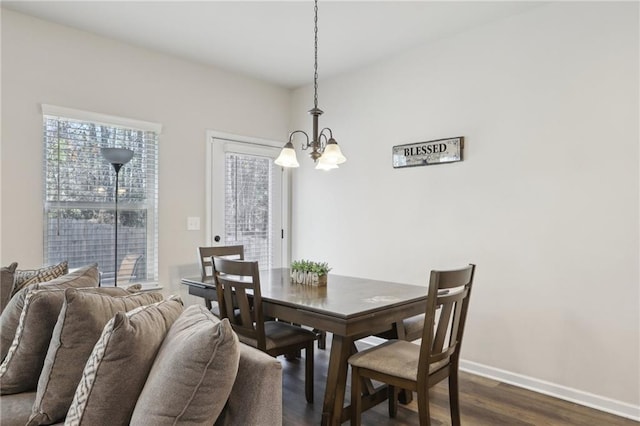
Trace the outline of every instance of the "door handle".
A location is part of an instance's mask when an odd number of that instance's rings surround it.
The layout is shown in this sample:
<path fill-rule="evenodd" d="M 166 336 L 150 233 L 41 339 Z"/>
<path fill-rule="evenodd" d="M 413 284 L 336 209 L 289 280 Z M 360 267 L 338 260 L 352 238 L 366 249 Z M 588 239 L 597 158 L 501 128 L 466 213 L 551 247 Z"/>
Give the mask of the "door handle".
<path fill-rule="evenodd" d="M 220 242 L 221 238 L 219 235 L 217 235 L 214 237 L 214 241 L 216 242 Z"/>

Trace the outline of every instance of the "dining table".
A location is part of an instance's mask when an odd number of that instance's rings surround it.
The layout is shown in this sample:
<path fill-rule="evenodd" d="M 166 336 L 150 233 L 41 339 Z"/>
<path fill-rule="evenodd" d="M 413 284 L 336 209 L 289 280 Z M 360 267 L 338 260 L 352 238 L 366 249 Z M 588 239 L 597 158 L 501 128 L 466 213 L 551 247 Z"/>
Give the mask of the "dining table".
<path fill-rule="evenodd" d="M 357 351 L 355 341 L 368 336 L 385 332 L 395 327 L 402 339 L 402 320 L 426 311 L 427 287 L 361 277 L 355 277 L 329 274 L 326 287 L 292 282 L 289 268 L 273 268 L 260 271 L 261 292 L 264 315 L 297 324 L 332 333 L 321 425 L 338 425 L 350 418 L 352 408 L 345 404 L 345 396 L 349 357 Z M 212 277 L 203 278 L 199 276 L 182 278 L 181 283 L 189 287 L 189 294 L 202 297 L 206 300 L 217 300 L 215 285 Z M 386 391 L 374 389 L 370 384 L 364 387 L 363 410 L 386 399 Z"/>

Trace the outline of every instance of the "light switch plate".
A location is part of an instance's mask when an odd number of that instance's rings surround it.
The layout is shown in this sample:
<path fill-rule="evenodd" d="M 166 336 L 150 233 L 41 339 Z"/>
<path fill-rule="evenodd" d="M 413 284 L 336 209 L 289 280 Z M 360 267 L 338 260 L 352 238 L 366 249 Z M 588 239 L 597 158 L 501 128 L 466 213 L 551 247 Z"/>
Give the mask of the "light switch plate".
<path fill-rule="evenodd" d="M 188 217 L 187 220 L 187 230 L 190 230 L 195 231 L 200 230 L 200 217 Z"/>

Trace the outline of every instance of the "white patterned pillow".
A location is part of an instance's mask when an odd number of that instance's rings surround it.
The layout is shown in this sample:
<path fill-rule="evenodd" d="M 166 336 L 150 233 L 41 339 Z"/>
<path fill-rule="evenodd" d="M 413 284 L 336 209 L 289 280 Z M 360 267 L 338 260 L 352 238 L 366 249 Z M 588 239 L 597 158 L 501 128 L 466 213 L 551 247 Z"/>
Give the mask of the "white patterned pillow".
<path fill-rule="evenodd" d="M 172 324 L 179 316 L 183 308 L 180 298 L 172 298 L 155 304 L 140 307 L 126 313 L 119 312 L 106 325 L 87 362 L 66 418 L 65 425 L 103 426 L 118 424 L 129 424 L 134 408 L 162 342 Z"/>
<path fill-rule="evenodd" d="M 14 283 L 12 292 L 12 296 L 16 294 L 21 289 L 32 284 L 46 282 L 52 280 L 68 273 L 68 263 L 66 260 L 56 265 L 49 266 L 35 270 L 15 270 Z"/>

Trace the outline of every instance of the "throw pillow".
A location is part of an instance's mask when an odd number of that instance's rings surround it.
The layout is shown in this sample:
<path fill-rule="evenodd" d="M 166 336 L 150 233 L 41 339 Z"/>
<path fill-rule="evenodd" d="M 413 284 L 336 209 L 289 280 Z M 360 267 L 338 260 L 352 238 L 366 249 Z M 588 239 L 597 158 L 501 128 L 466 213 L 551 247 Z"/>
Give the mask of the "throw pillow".
<path fill-rule="evenodd" d="M 5 358 L 0 366 L 0 395 L 17 393 L 34 390 L 37 384 L 38 378 L 43 365 L 46 352 L 63 300 L 63 291 L 59 289 L 47 290 L 30 289 L 24 300 L 24 304 L 16 330 L 14 338 Z"/>
<path fill-rule="evenodd" d="M 58 317 L 64 301 L 64 289 L 51 286 L 34 287 L 30 286 L 24 300 L 24 306 L 20 315 L 15 335 L 5 358 L 0 366 L 0 395 L 17 393 L 27 391 L 35 390 L 46 358 L 47 352 Z M 97 288 L 83 288 L 76 291 L 89 292 L 101 292 L 105 290 Z M 128 294 L 125 290 L 119 288 L 120 294 Z"/>
<path fill-rule="evenodd" d="M 16 261 L 7 267 L 1 267 L 0 286 L 0 312 L 2 312 L 6 306 L 13 292 L 12 291 L 14 283 L 14 277 L 16 269 L 18 265 Z"/>
<path fill-rule="evenodd" d="M 156 426 L 183 424 L 200 424 L 213 425 L 225 405 L 231 391 L 237 373 L 240 355 L 240 348 L 237 337 L 227 319 L 220 321 L 203 306 L 194 305 L 187 308 L 171 327 L 160 349 L 136 404 L 131 420 L 130 425 L 143 425 L 152 424 Z"/>
<path fill-rule="evenodd" d="M 180 300 L 167 300 L 153 305 L 143 306 L 127 313 L 118 312 L 106 325 L 88 360 L 65 421 L 65 425 L 89 425 L 93 426 L 129 424 L 135 405 L 157 353 L 169 329 L 182 311 L 182 304 Z"/>
<path fill-rule="evenodd" d="M 37 394 L 33 407 L 29 425 L 54 423 L 65 418 L 87 361 L 106 324 L 118 312 L 126 312 L 141 306 L 152 304 L 163 300 L 162 293 L 146 293 L 130 294 L 124 289 L 116 287 L 102 288 L 97 292 L 88 292 L 70 288 L 65 291 L 63 304 L 52 334 L 44 365 L 37 384 Z"/>
<path fill-rule="evenodd" d="M 64 261 L 56 265 L 49 266 L 35 270 L 17 270 L 15 274 L 12 295 L 15 295 L 18 291 L 27 286 L 33 284 L 46 282 L 52 280 L 68 273 L 68 261 Z"/>
<path fill-rule="evenodd" d="M 49 288 L 49 289 L 75 287 L 75 288 L 92 287 L 97 287 L 99 273 L 98 272 L 97 264 L 92 264 L 84 267 L 80 268 L 73 272 L 52 280 L 45 283 L 36 283 L 23 288 L 11 298 L 8 304 L 0 317 L 0 360 L 4 360 L 16 334 L 16 330 L 23 307 L 25 298 L 27 293 L 30 289 Z"/>
<path fill-rule="evenodd" d="M 11 346 L 24 304 L 25 297 L 29 289 L 28 288 L 24 288 L 11 298 L 0 316 L 0 362 L 5 359 L 10 346 Z M 34 287 L 35 289 L 38 285 L 36 283 Z"/>
<path fill-rule="evenodd" d="M 141 291 L 142 289 L 142 285 L 139 283 L 135 283 L 137 284 L 128 285 L 130 286 L 125 287 L 128 292 L 132 293 L 136 293 Z"/>

